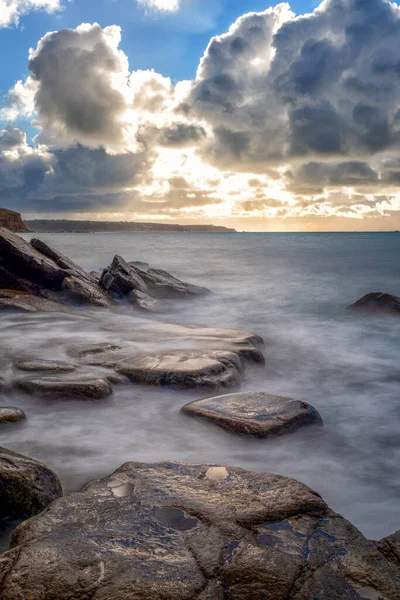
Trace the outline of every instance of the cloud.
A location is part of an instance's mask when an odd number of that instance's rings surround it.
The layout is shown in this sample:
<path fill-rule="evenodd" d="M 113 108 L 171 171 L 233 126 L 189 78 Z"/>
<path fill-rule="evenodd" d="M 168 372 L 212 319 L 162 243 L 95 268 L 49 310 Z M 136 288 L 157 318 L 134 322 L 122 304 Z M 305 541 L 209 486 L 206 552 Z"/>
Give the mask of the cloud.
<path fill-rule="evenodd" d="M 180 7 L 180 0 L 138 0 L 139 5 L 143 5 L 144 6 L 151 9 L 156 10 L 163 12 L 176 12 Z"/>
<path fill-rule="evenodd" d="M 13 24 L 17 25 L 19 21 L 20 17 L 30 12 L 42 9 L 49 13 L 51 13 L 61 9 L 61 4 L 60 0 L 0 0 L 0 27 L 8 27 Z"/>

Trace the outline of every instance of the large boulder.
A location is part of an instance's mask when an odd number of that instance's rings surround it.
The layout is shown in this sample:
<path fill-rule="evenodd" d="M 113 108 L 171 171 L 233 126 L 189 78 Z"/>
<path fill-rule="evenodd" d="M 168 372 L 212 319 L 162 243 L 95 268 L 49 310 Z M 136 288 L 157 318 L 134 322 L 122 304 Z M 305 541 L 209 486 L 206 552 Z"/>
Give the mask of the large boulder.
<path fill-rule="evenodd" d="M 34 248 L 22 238 L 4 228 L 0 228 L 0 265 L 6 271 L 18 278 L 19 276 L 32 282 L 52 290 L 61 290 L 63 280 L 68 275 L 68 271 L 60 267 L 52 260 Z"/>
<path fill-rule="evenodd" d="M 0 447 L 0 518 L 12 517 L 18 519 L 26 519 L 41 512 L 53 501 L 62 495 L 61 483 L 55 473 L 46 466 L 34 460 Z M 0 580 L 2 575 L 0 566 Z"/>
<path fill-rule="evenodd" d="M 185 414 L 206 419 L 232 432 L 258 437 L 267 437 L 273 435 L 279 435 L 293 431 L 306 426 L 323 424 L 322 418 L 316 409 L 308 403 L 263 392 L 246 392 L 208 398 L 194 401 L 184 406 L 182 410 Z"/>
<path fill-rule="evenodd" d="M 180 280 L 165 271 L 157 269 L 150 269 L 141 273 L 143 279 L 147 285 L 152 295 L 158 298 L 173 299 L 178 299 L 193 296 L 203 296 L 211 293 L 209 289 L 197 286 Z"/>
<path fill-rule="evenodd" d="M 258 473 L 224 466 L 171 463 L 151 464 L 127 463 L 107 478 L 87 485 L 79 492 L 57 500 L 42 514 L 21 524 L 14 532 L 10 550 L 0 558 L 0 597 L 4 600 L 89 600 L 250 600 L 360 600 L 364 598 L 396 600 L 400 597 L 400 567 L 397 560 L 389 560 L 350 523 L 330 510 L 318 494 L 297 481 L 268 473 Z"/>
<path fill-rule="evenodd" d="M 243 363 L 239 355 L 232 351 L 166 351 L 166 352 L 147 355 L 136 355 L 121 361 L 116 366 L 117 373 L 127 376 L 136 383 L 158 386 L 168 386 L 180 389 L 209 388 L 214 389 L 233 387 L 239 385 L 243 371 Z"/>
<path fill-rule="evenodd" d="M 116 255 L 113 260 L 111 266 L 103 270 L 100 280 L 100 283 L 107 292 L 115 294 L 117 296 L 124 296 L 128 294 L 134 289 L 142 292 L 147 293 L 148 289 L 141 276 L 143 273 L 128 263 L 120 256 Z"/>
<path fill-rule="evenodd" d="M 70 272 L 71 275 L 75 275 L 81 279 L 92 281 L 97 281 L 89 274 L 83 268 L 68 257 L 57 250 L 52 248 L 42 241 L 34 238 L 30 243 L 36 250 L 56 263 L 60 267 Z"/>
<path fill-rule="evenodd" d="M 113 302 L 111 298 L 97 282 L 84 279 L 74 276 L 69 276 L 64 279 L 62 286 L 63 291 L 68 300 L 82 304 L 87 304 L 98 307 L 108 307 L 112 306 Z"/>
<path fill-rule="evenodd" d="M 96 379 L 74 380 L 64 380 L 48 377 L 50 378 L 30 379 L 22 379 L 15 382 L 15 387 L 29 394 L 42 396 L 52 398 L 93 400 L 98 399 L 102 399 L 112 394 L 112 388 L 110 384 L 107 380 L 100 378 Z"/>
<path fill-rule="evenodd" d="M 395 296 L 387 293 L 378 292 L 376 293 L 370 293 L 364 296 L 348 307 L 348 309 L 363 312 L 400 314 L 400 297 Z"/>

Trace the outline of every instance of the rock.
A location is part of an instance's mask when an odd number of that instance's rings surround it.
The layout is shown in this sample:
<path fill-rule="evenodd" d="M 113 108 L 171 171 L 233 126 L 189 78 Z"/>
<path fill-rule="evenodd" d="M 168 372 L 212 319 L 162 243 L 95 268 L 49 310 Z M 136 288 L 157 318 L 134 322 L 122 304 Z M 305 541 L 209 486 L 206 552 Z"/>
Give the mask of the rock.
<path fill-rule="evenodd" d="M 79 265 L 57 250 L 50 247 L 45 243 L 38 239 L 32 239 L 30 243 L 32 247 L 48 258 L 52 260 L 55 264 L 69 272 L 69 274 L 84 280 L 94 281 L 92 277 Z"/>
<path fill-rule="evenodd" d="M 73 357 L 81 359 L 89 356 L 98 355 L 102 354 L 116 351 L 121 349 L 121 346 L 106 342 L 105 343 L 85 344 L 74 346 L 70 346 L 67 350 L 68 354 Z"/>
<path fill-rule="evenodd" d="M 141 291 L 137 290 L 132 290 L 128 295 L 129 301 L 136 307 L 148 312 L 162 312 L 162 305 L 160 301 Z"/>
<path fill-rule="evenodd" d="M 25 414 L 21 409 L 13 407 L 0 407 L 0 424 L 13 423 L 21 421 L 27 418 Z"/>
<path fill-rule="evenodd" d="M 317 410 L 309 404 L 290 398 L 282 397 L 262 392 L 249 392 L 247 393 L 239 393 L 197 400 L 186 405 L 181 409 L 185 414 L 206 419 L 234 433 L 244 434 L 257 437 L 265 437 L 284 434 L 305 426 L 316 425 L 322 425 L 323 421 Z"/>
<path fill-rule="evenodd" d="M 147 293 L 147 287 L 141 276 L 142 272 L 130 265 L 120 256 L 116 254 L 110 267 L 106 268 L 103 272 L 100 279 L 100 283 L 105 290 L 118 296 L 123 296 L 128 294 L 134 289 L 142 292 Z"/>
<path fill-rule="evenodd" d="M 31 293 L 35 291 L 35 287 L 33 283 L 21 277 L 17 277 L 10 272 L 5 266 L 4 264 L 1 264 L 1 257 L 0 259 L 0 290 L 16 290 Z"/>
<path fill-rule="evenodd" d="M 23 221 L 20 213 L 3 208 L 0 208 L 0 227 L 3 227 L 11 231 L 18 232 L 27 232 L 28 230 L 24 222 Z"/>
<path fill-rule="evenodd" d="M 101 272 L 96 270 L 93 270 L 89 272 L 89 275 L 97 282 L 99 282 L 101 276 Z"/>
<path fill-rule="evenodd" d="M 400 563 L 400 530 L 395 533 L 377 542 L 377 546 L 381 553 L 385 555 L 388 559 L 396 563 Z"/>
<path fill-rule="evenodd" d="M 363 312 L 380 312 L 385 313 L 400 314 L 400 298 L 386 293 L 376 292 L 378 293 L 371 293 L 366 295 L 353 304 L 348 307 L 348 309 Z"/>
<path fill-rule="evenodd" d="M 167 272 L 162 270 L 154 269 L 150 269 L 147 271 L 142 273 L 142 277 L 149 289 L 151 294 L 158 298 L 171 299 L 177 299 L 192 296 L 203 296 L 212 293 L 208 289 L 184 282 L 176 278 Z"/>
<path fill-rule="evenodd" d="M 129 261 L 128 264 L 141 270 L 148 270 L 150 267 L 149 263 L 140 261 Z"/>
<path fill-rule="evenodd" d="M 113 303 L 112 299 L 107 294 L 102 287 L 101 287 L 95 282 L 93 282 L 73 276 L 69 276 L 63 280 L 62 288 L 68 299 L 77 302 L 84 304 L 88 304 L 99 307 L 110 307 Z"/>
<path fill-rule="evenodd" d="M 251 472 L 232 467 L 175 463 L 147 464 L 127 463 L 105 479 L 88 484 L 79 492 L 57 500 L 42 514 L 21 524 L 13 533 L 10 550 L 0 558 L 0 597 L 4 600 L 85 600 L 223 600 L 359 600 L 366 598 L 397 600 L 400 596 L 400 566 L 391 562 L 350 523 L 330 510 L 318 494 L 299 482 L 268 473 Z"/>
<path fill-rule="evenodd" d="M 31 361 L 18 361 L 14 363 L 14 367 L 19 370 L 31 372 L 40 371 L 63 372 L 72 372 L 76 370 L 75 366 L 63 361 L 37 360 L 33 360 Z"/>
<path fill-rule="evenodd" d="M 53 290 L 61 290 L 62 282 L 68 274 L 66 270 L 60 267 L 52 260 L 48 258 L 34 248 L 27 242 L 19 236 L 3 228 L 0 228 L 0 264 L 6 271 L 10 271 L 14 277 L 21 277 L 37 284 Z"/>
<path fill-rule="evenodd" d="M 62 380 L 51 378 L 43 378 L 34 380 L 26 379 L 19 380 L 15 382 L 15 387 L 29 394 L 55 398 L 70 399 L 102 399 L 112 394 L 112 389 L 110 384 L 107 380 L 99 378 L 98 379 L 76 380 Z"/>
<path fill-rule="evenodd" d="M 49 504 L 62 495 L 62 489 L 61 484 L 56 474 L 43 464 L 31 459 L 0 447 L 0 518 L 9 517 L 26 519 L 43 511 Z M 2 571 L 0 565 L 0 582 L 2 579 Z"/>
<path fill-rule="evenodd" d="M 240 382 L 244 364 L 236 352 L 224 351 L 194 352 L 184 351 L 171 351 L 155 354 L 134 356 L 120 362 L 116 366 L 117 372 L 130 378 L 133 382 L 156 386 L 170 386 L 180 389 L 207 388 L 223 388 L 237 386 Z"/>
<path fill-rule="evenodd" d="M 14 310 L 26 312 L 69 312 L 70 309 L 59 303 L 45 298 L 11 290 L 0 290 L 0 310 Z"/>

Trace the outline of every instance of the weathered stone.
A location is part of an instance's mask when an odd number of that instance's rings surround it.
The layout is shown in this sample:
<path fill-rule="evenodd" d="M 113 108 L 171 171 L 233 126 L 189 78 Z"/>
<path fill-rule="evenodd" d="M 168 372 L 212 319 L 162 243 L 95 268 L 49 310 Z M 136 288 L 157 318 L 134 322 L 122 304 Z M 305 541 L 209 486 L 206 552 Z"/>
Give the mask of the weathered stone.
<path fill-rule="evenodd" d="M 116 294 L 118 296 L 123 296 L 128 294 L 134 289 L 142 292 L 147 293 L 147 287 L 141 276 L 143 272 L 130 265 L 120 256 L 116 254 L 110 267 L 106 268 L 103 272 L 100 279 L 100 283 L 107 292 Z"/>
<path fill-rule="evenodd" d="M 19 370 L 31 372 L 40 371 L 63 372 L 72 372 L 76 370 L 76 367 L 66 362 L 62 361 L 38 360 L 33 360 L 29 361 L 18 361 L 14 363 L 14 367 Z"/>
<path fill-rule="evenodd" d="M 19 389 L 29 394 L 43 396 L 52 398 L 91 399 L 102 399 L 112 394 L 112 389 L 110 384 L 107 380 L 99 378 L 98 379 L 74 380 L 61 380 L 50 378 L 42 378 L 33 380 L 27 379 L 17 380 L 14 385 Z"/>
<path fill-rule="evenodd" d="M 395 533 L 377 542 L 378 549 L 390 560 L 396 563 L 400 564 L 400 530 Z"/>
<path fill-rule="evenodd" d="M 99 282 L 101 276 L 101 272 L 96 270 L 93 270 L 89 272 L 89 275 L 97 282 Z"/>
<path fill-rule="evenodd" d="M 132 290 L 128 295 L 129 301 L 136 307 L 148 312 L 162 312 L 162 305 L 160 301 L 141 291 L 137 290 Z"/>
<path fill-rule="evenodd" d="M 34 460 L 0 447 L 0 517 L 28 518 L 39 513 L 53 501 L 62 495 L 62 489 L 60 481 L 53 471 L 44 465 Z M 0 581 L 3 579 L 0 565 Z M 0 591 L 0 597 L 3 599 Z"/>
<path fill-rule="evenodd" d="M 100 355 L 106 353 L 112 352 L 122 349 L 119 345 L 106 342 L 102 343 L 82 344 L 74 346 L 70 346 L 67 350 L 68 354 L 72 357 L 82 359 L 95 355 Z"/>
<path fill-rule="evenodd" d="M 0 310 L 15 310 L 25 312 L 65 312 L 71 310 L 64 305 L 49 299 L 24 293 L 17 293 L 5 295 L 4 290 L 0 294 Z"/>
<path fill-rule="evenodd" d="M 42 254 L 53 261 L 57 265 L 63 269 L 69 271 L 71 275 L 73 274 L 81 279 L 92 281 L 93 279 L 83 268 L 68 257 L 63 254 L 57 250 L 52 248 L 42 241 L 38 239 L 32 239 L 30 243 L 32 247 L 33 247 L 37 250 Z"/>
<path fill-rule="evenodd" d="M 58 500 L 39 516 L 22 523 L 13 534 L 10 551 L 0 557 L 0 597 L 4 600 L 88 600 L 223 600 L 359 600 L 366 598 L 397 600 L 400 596 L 400 568 L 381 554 L 374 543 L 366 540 L 356 528 L 329 509 L 319 495 L 297 481 L 267 473 L 259 473 L 223 466 L 170 463 L 152 464 L 127 463 L 109 477 L 85 486 L 81 491 Z"/>
<path fill-rule="evenodd" d="M 90 281 L 86 279 L 82 279 L 74 276 L 70 276 L 65 278 L 62 285 L 62 289 L 69 300 L 84 304 L 88 304 L 99 307 L 109 307 L 114 303 L 103 288 L 94 281 Z"/>
<path fill-rule="evenodd" d="M 21 409 L 13 407 L 0 407 L 0 424 L 13 423 L 21 421 L 27 418 L 25 414 Z"/>
<path fill-rule="evenodd" d="M 243 367 L 243 363 L 237 353 L 228 351 L 190 352 L 186 351 L 172 351 L 155 354 L 134 356 L 121 362 L 116 365 L 116 372 L 125 375 L 135 382 L 155 386 L 170 386 L 180 389 L 205 388 L 224 388 L 237 386 L 240 382 Z"/>
<path fill-rule="evenodd" d="M 397 297 L 390 294 L 378 292 L 379 293 L 371 293 L 364 296 L 356 302 L 348 307 L 348 309 L 363 312 L 380 312 L 385 313 L 400 314 L 400 297 Z"/>
<path fill-rule="evenodd" d="M 172 299 L 176 299 L 193 296 L 203 296 L 212 293 L 208 289 L 184 282 L 178 279 L 165 271 L 157 269 L 149 269 L 149 270 L 141 273 L 143 279 L 147 285 L 151 294 L 158 298 Z"/>
<path fill-rule="evenodd" d="M 294 431 L 304 426 L 317 425 L 323 425 L 322 417 L 314 407 L 304 402 L 263 392 L 246 392 L 208 398 L 194 401 L 184 406 L 181 411 L 189 415 L 206 419 L 232 432 L 257 437 L 267 437 L 273 435 L 279 435 Z"/>
<path fill-rule="evenodd" d="M 64 279 L 69 273 L 60 267 L 52 260 L 48 258 L 34 248 L 27 242 L 19 236 L 3 228 L 0 228 L 0 265 L 8 271 L 12 269 L 12 273 L 14 277 L 21 277 L 37 284 L 42 285 L 50 289 L 60 290 Z"/>

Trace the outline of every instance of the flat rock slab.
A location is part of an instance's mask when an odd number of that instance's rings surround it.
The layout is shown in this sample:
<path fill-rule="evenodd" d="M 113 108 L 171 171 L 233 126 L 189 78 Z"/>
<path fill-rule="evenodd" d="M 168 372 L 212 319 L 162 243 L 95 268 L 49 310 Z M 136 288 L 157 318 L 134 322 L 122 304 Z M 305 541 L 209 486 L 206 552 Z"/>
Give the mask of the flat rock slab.
<path fill-rule="evenodd" d="M 200 352 L 174 351 L 156 354 L 135 356 L 120 362 L 116 366 L 117 372 L 130 378 L 133 382 L 156 386 L 170 386 L 180 389 L 209 388 L 224 388 L 237 386 L 240 382 L 243 369 L 243 362 L 236 352 L 222 351 Z"/>
<path fill-rule="evenodd" d="M 0 597 L 4 600 L 88 600 L 224 600 L 358 600 L 369 597 L 397 600 L 400 596 L 400 568 L 397 562 L 389 560 L 351 524 L 329 509 L 319 495 L 299 482 L 272 474 L 252 472 L 220 465 L 190 465 L 178 463 L 145 464 L 127 463 L 107 478 L 87 485 L 79 492 L 57 500 L 41 515 L 23 523 L 14 531 L 10 550 L 0 558 Z M 365 596 L 365 589 L 376 596 Z"/>
<path fill-rule="evenodd" d="M 322 417 L 314 407 L 304 402 L 263 392 L 250 392 L 248 393 L 239 393 L 197 400 L 188 404 L 181 409 L 184 413 L 192 416 L 204 418 L 232 432 L 257 437 L 267 437 L 271 435 L 279 435 L 293 431 L 304 426 L 317 425 L 323 425 Z"/>
<path fill-rule="evenodd" d="M 76 370 L 75 366 L 63 361 L 38 360 L 34 361 L 18 361 L 13 365 L 16 369 L 28 372 L 45 372 L 49 371 L 54 372 L 72 372 Z"/>
<path fill-rule="evenodd" d="M 149 289 L 151 294 L 158 298 L 171 299 L 177 299 L 195 296 L 204 296 L 212 293 L 209 289 L 181 281 L 167 272 L 159 269 L 150 269 L 141 273 L 142 277 Z"/>
<path fill-rule="evenodd" d="M 348 309 L 362 312 L 383 313 L 396 314 L 400 315 L 400 297 L 385 293 L 378 292 L 376 293 L 371 293 L 366 295 L 353 304 L 348 307 Z"/>
<path fill-rule="evenodd" d="M 21 421 L 27 418 L 23 410 L 13 407 L 0 407 L 0 425 L 7 423 L 13 423 Z"/>
<path fill-rule="evenodd" d="M 34 460 L 0 447 L 0 518 L 11 517 L 18 519 L 31 517 L 39 513 L 53 501 L 62 495 L 61 483 L 55 473 L 46 466 Z M 0 582 L 2 572 L 0 566 Z"/>
<path fill-rule="evenodd" d="M 102 378 L 86 380 L 63 380 L 46 378 L 32 380 L 28 379 L 17 380 L 14 385 L 19 389 L 29 394 L 55 398 L 88 399 L 102 399 L 112 394 L 112 387 L 108 381 Z"/>

